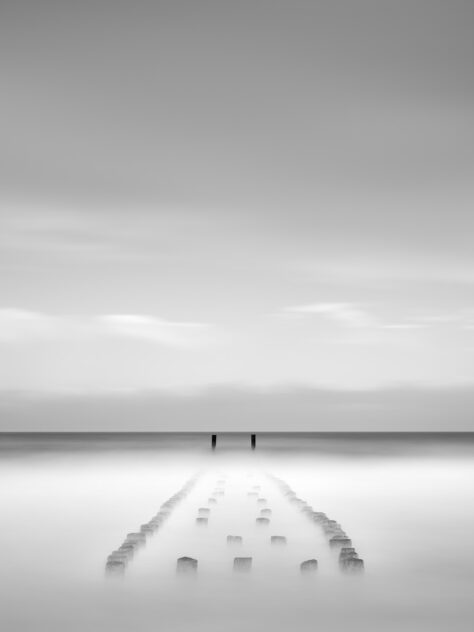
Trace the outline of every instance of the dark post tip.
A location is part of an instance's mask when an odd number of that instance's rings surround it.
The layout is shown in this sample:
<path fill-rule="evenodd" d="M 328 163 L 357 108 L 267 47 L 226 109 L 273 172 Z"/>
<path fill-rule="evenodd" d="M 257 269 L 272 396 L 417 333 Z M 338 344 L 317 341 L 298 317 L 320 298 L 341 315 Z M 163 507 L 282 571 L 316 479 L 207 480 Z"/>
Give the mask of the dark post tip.
<path fill-rule="evenodd" d="M 251 434 L 251 448 L 254 449 L 256 448 L 256 434 Z"/>
<path fill-rule="evenodd" d="M 212 449 L 215 449 L 217 444 L 217 434 L 212 434 L 211 437 L 211 443 Z"/>

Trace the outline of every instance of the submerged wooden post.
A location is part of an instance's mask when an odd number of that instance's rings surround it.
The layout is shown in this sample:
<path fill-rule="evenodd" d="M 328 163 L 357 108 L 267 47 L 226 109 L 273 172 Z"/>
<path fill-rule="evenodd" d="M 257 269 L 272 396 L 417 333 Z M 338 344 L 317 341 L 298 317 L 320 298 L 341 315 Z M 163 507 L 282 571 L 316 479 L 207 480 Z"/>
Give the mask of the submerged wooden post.
<path fill-rule="evenodd" d="M 177 559 L 177 573 L 197 573 L 198 563 L 196 559 L 189 557 L 182 557 Z"/>
<path fill-rule="evenodd" d="M 253 451 L 256 447 L 256 434 L 251 434 L 251 447 Z"/>
<path fill-rule="evenodd" d="M 211 437 L 211 446 L 213 450 L 216 448 L 217 442 L 217 434 L 212 434 Z"/>

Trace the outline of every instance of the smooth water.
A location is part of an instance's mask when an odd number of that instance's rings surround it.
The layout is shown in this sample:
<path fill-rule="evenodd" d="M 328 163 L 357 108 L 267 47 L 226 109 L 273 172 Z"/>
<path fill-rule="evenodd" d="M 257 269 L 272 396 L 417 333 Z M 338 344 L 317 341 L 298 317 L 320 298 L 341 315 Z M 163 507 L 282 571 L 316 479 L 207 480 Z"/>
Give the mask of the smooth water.
<path fill-rule="evenodd" d="M 471 631 L 474 621 L 474 435 L 259 435 L 256 451 L 250 451 L 248 435 L 219 437 L 217 451 L 210 451 L 210 435 L 4 435 L 0 437 L 1 579 L 0 627 L 1 631 L 70 632 L 149 631 L 320 630 L 409 631 Z M 306 502 L 342 525 L 365 564 L 364 574 L 342 574 L 324 532 L 281 492 L 272 476 L 282 479 Z M 129 532 L 135 532 L 159 510 L 160 506 L 197 473 L 197 481 L 187 496 L 177 503 L 167 520 L 130 561 L 123 575 L 105 576 L 106 556 L 119 546 Z M 196 576 L 176 574 L 176 560 L 183 555 L 199 560 Z M 232 571 L 235 556 L 252 556 L 252 570 L 247 574 Z M 300 562 L 316 557 L 319 570 L 313 575 L 301 575 Z M 255 521 L 264 505 L 272 510 L 269 526 L 257 526 Z M 196 525 L 199 507 L 210 507 L 208 526 Z M 260 505 L 247 493 L 257 486 L 268 503 Z M 243 545 L 228 546 L 226 535 L 242 535 Z M 270 535 L 286 536 L 286 546 L 271 546 Z M 226 490 L 214 505 L 207 502 L 218 486 Z"/>

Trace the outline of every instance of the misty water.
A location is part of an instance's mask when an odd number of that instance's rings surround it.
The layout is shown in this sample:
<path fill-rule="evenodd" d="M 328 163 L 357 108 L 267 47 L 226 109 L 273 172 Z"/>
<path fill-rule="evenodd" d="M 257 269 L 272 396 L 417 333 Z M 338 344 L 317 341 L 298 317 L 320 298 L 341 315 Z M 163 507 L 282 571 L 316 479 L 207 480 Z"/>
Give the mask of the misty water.
<path fill-rule="evenodd" d="M 210 451 L 210 435 L 2 435 L 0 446 L 1 565 L 0 629 L 8 631 L 143 631 L 340 630 L 471 631 L 474 619 L 474 435 L 314 435 L 259 435 L 256 451 L 250 451 L 249 435 L 219 437 L 216 451 Z M 167 518 L 135 553 L 122 574 L 105 574 L 106 557 L 120 546 L 129 532 L 137 532 L 190 480 L 195 483 L 172 507 Z M 306 506 L 339 522 L 366 565 L 363 573 L 341 572 L 336 549 L 329 547 L 327 534 L 304 510 Z M 198 561 L 197 573 L 176 573 L 177 559 L 186 555 Z M 250 572 L 234 572 L 234 557 L 252 557 Z M 299 565 L 310 558 L 319 561 L 316 573 L 302 573 Z M 207 525 L 196 524 L 200 508 L 210 508 Z M 267 526 L 255 523 L 263 508 L 271 509 Z M 286 544 L 272 545 L 270 536 L 285 536 Z M 242 536 L 242 543 L 227 544 L 227 535 Z M 278 478 L 296 493 L 287 495 Z M 293 502 L 296 495 L 307 504 Z"/>

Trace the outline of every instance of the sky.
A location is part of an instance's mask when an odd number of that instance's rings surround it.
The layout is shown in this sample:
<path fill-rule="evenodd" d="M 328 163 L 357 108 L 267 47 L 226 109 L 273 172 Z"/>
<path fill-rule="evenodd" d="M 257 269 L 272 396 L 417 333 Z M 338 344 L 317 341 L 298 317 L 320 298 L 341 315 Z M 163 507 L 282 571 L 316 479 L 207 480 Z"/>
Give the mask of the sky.
<path fill-rule="evenodd" d="M 474 175 L 474 4 L 468 1 L 404 0 L 299 1 L 109 0 L 83 1 L 3 0 L 0 9 L 0 288 L 0 389 L 3 394 L 66 394 L 135 393 L 152 389 L 186 395 L 212 388 L 373 390 L 391 388 L 466 388 L 474 384 Z"/>

